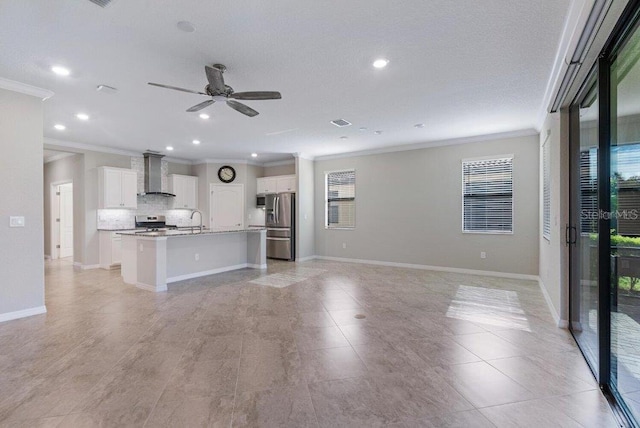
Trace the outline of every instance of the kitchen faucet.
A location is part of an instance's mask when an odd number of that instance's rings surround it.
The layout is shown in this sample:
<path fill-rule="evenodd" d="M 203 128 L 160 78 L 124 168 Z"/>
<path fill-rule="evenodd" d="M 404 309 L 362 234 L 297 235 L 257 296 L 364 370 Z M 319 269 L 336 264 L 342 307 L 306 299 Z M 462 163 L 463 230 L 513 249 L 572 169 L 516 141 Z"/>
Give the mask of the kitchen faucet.
<path fill-rule="evenodd" d="M 198 213 L 200 222 L 199 223 L 199 229 L 201 233 L 203 230 L 203 219 L 202 212 L 196 209 L 197 210 L 193 210 L 191 214 L 191 220 L 193 220 L 195 214 Z M 194 230 L 194 226 L 192 224 L 192 231 Z"/>

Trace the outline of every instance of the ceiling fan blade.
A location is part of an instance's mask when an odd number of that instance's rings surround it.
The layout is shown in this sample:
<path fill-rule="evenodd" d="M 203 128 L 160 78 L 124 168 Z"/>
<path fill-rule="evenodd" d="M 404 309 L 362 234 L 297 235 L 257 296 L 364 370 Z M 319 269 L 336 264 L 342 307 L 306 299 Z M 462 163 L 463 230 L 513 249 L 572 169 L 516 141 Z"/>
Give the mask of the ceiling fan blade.
<path fill-rule="evenodd" d="M 210 85 L 211 90 L 215 93 L 224 93 L 226 89 L 223 76 L 223 71 L 225 70 L 219 68 L 206 65 L 205 67 L 205 71 L 207 79 Z"/>
<path fill-rule="evenodd" d="M 242 100 L 262 100 L 281 99 L 281 93 L 274 91 L 256 91 L 252 92 L 239 92 L 233 93 L 228 97 L 230 98 Z"/>
<path fill-rule="evenodd" d="M 215 102 L 215 100 L 211 99 L 198 104 L 193 106 L 186 110 L 188 112 L 194 112 L 198 111 L 207 107 Z"/>
<path fill-rule="evenodd" d="M 205 95 L 209 95 L 202 92 L 200 92 L 183 88 L 172 86 L 161 84 L 156 83 L 148 82 L 149 85 L 175 90 L 190 93 Z"/>
<path fill-rule="evenodd" d="M 244 114 L 250 117 L 253 117 L 259 114 L 258 112 L 246 105 L 239 102 L 233 100 L 229 100 L 228 102 L 227 100 L 227 105 L 232 108 L 239 112 Z"/>

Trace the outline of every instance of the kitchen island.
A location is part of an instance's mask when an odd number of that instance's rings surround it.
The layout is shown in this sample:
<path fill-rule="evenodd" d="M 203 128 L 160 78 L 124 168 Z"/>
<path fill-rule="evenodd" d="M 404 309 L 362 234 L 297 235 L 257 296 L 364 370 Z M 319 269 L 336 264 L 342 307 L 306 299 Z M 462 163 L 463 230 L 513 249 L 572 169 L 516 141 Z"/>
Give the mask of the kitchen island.
<path fill-rule="evenodd" d="M 124 231 L 119 233 L 122 237 L 122 257 L 121 272 L 124 282 L 149 291 L 167 291 L 167 284 L 188 279 L 244 268 L 266 269 L 266 228 L 260 228 L 224 231 L 217 230 L 195 230 L 138 231 Z"/>

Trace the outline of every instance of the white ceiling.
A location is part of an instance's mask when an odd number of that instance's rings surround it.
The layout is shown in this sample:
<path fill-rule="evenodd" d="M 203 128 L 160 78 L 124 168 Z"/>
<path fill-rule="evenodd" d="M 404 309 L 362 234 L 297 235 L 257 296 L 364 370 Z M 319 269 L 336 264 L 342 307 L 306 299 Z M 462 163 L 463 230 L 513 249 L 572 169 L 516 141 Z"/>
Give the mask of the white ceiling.
<path fill-rule="evenodd" d="M 0 0 L 0 76 L 54 91 L 56 95 L 44 103 L 44 137 L 139 152 L 175 146 L 171 156 L 186 159 L 249 159 L 250 152 L 259 152 L 259 162 L 279 160 L 296 153 L 317 156 L 535 128 L 543 98 L 571 0 L 405 0 L 397 3 L 386 0 L 315 1 L 305 0 L 238 1 L 224 0 L 117 0 L 104 10 L 86 0 Z M 200 90 L 205 86 L 204 64 L 226 64 L 225 81 L 237 91 L 280 90 L 283 100 L 245 102 L 262 114 L 251 119 L 218 102 L 204 111 L 212 116 L 207 122 L 185 109 L 206 99 L 201 96 L 147 86 L 149 81 Z M 72 70 L 70 77 L 60 77 L 49 71 L 52 65 L 64 65 Z M 198 31 L 184 34 L 175 27 L 183 19 L 194 23 Z M 114 96 L 94 91 L 100 83 L 120 89 Z M 379 56 L 391 60 L 386 69 L 376 70 L 370 65 Z M 328 122 L 341 117 L 354 125 L 339 129 Z M 80 111 L 92 116 L 86 123 L 74 117 Z M 57 122 L 68 126 L 62 133 L 52 128 Z M 191 144 L 193 138 L 203 141 L 199 147 Z"/>

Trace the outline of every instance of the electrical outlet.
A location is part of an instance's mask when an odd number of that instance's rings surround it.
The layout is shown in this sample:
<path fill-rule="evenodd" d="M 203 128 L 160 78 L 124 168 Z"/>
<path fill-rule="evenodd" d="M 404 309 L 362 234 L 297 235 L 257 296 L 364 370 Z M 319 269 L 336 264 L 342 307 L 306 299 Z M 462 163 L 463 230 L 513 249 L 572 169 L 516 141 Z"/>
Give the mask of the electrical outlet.
<path fill-rule="evenodd" d="M 195 255 L 195 261 L 199 261 L 199 255 L 197 252 Z"/>
<path fill-rule="evenodd" d="M 248 219 L 251 220 L 252 219 L 252 215 L 250 214 L 248 214 Z"/>
<path fill-rule="evenodd" d="M 486 252 L 482 251 L 480 254 L 480 258 L 482 259 L 486 259 Z"/>
<path fill-rule="evenodd" d="M 347 248 L 347 244 L 343 242 L 342 244 L 342 248 L 345 249 Z"/>
<path fill-rule="evenodd" d="M 142 252 L 143 252 L 143 244 L 141 244 L 143 243 L 139 244 L 139 251 Z"/>
<path fill-rule="evenodd" d="M 25 227 L 25 217 L 23 216 L 10 216 L 10 227 Z"/>

